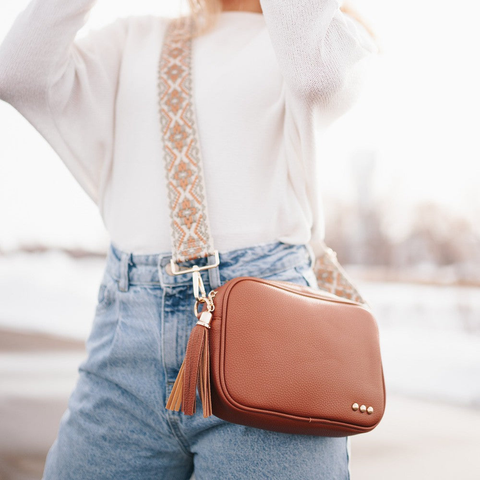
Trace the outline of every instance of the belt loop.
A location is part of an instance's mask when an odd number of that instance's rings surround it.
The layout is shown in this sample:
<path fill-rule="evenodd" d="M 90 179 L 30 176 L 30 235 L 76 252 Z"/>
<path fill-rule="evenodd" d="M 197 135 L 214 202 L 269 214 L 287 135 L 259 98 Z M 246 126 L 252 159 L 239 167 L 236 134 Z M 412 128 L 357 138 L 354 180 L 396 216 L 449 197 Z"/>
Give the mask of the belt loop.
<path fill-rule="evenodd" d="M 119 290 L 124 292 L 128 291 L 129 287 L 129 265 L 133 265 L 131 251 L 130 253 L 122 252 L 121 256 L 120 271 Z"/>
<path fill-rule="evenodd" d="M 221 285 L 219 266 L 206 270 L 208 271 L 209 281 L 211 289 L 215 289 L 220 287 Z M 209 255 L 208 260 L 208 264 L 214 264 L 215 262 L 215 258 Z"/>
<path fill-rule="evenodd" d="M 167 267 L 169 266 L 170 260 L 173 256 L 171 254 L 165 255 L 158 254 L 157 266 L 158 276 L 161 287 L 164 288 L 168 285 L 168 278 L 166 281 L 166 278 L 170 277 L 170 274 L 168 274 Z M 168 260 L 163 260 L 166 259 Z"/>

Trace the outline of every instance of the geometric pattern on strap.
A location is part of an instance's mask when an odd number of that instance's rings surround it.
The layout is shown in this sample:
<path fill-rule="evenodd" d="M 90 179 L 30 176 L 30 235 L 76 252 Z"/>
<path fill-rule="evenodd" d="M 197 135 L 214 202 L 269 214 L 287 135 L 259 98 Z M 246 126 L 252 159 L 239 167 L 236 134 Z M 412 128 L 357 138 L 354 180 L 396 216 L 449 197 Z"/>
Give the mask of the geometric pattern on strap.
<path fill-rule="evenodd" d="M 213 255 L 214 249 L 207 212 L 207 203 L 199 140 L 196 125 L 196 117 L 193 100 L 191 67 L 192 57 L 192 39 L 187 37 L 193 26 L 191 17 L 177 17 L 169 22 L 162 47 L 158 68 L 158 95 L 161 132 L 163 137 L 165 172 L 166 176 L 168 200 L 170 209 L 172 256 L 175 264 Z"/>
<path fill-rule="evenodd" d="M 317 256 L 315 261 L 314 270 L 318 285 L 320 289 L 328 291 L 342 297 L 350 299 L 357 302 L 365 304 L 366 302 L 362 297 L 350 278 L 341 265 L 338 260 L 335 252 L 330 247 L 326 247 L 325 251 L 321 254 Z"/>

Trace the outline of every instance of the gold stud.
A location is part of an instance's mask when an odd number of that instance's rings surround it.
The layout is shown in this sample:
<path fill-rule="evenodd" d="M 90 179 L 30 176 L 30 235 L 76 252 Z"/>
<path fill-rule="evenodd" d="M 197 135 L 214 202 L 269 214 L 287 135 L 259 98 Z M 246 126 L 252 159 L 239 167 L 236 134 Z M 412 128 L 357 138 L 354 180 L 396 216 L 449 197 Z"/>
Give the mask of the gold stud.
<path fill-rule="evenodd" d="M 353 411 L 357 411 L 359 407 L 358 403 L 354 403 L 352 406 Z"/>
<path fill-rule="evenodd" d="M 372 406 L 369 406 L 367 409 L 367 413 L 370 414 L 372 414 L 374 410 Z"/>
<path fill-rule="evenodd" d="M 360 408 L 360 412 L 364 413 L 367 409 L 368 408 L 364 405 L 361 405 Z"/>

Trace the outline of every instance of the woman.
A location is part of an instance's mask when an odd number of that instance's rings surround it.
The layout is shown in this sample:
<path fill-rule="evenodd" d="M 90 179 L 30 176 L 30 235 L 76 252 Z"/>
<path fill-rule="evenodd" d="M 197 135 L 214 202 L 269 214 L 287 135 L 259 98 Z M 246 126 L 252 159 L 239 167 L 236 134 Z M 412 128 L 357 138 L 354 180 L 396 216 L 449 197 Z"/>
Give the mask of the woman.
<path fill-rule="evenodd" d="M 171 255 L 170 225 L 157 104 L 157 66 L 168 18 L 150 15 L 123 17 L 76 40 L 76 32 L 84 25 L 95 0 L 33 0 L 18 16 L 0 48 L 0 98 L 10 103 L 43 135 L 99 209 L 111 239 L 104 276 L 100 286 L 94 324 L 87 343 L 88 356 L 79 368 L 79 378 L 46 461 L 44 479 L 188 479 L 194 471 L 196 479 L 349 479 L 349 438 L 285 434 L 228 423 L 213 416 L 204 419 L 200 408 L 193 417 L 164 408 L 185 353 L 188 336 L 195 323 L 191 274 L 173 276 L 167 269 Z M 245 275 L 290 281 L 317 288 L 313 267 L 324 237 L 322 211 L 316 185 L 315 137 L 353 104 L 367 57 L 378 50 L 366 27 L 340 9 L 338 0 L 208 0 L 190 2 L 199 27 L 193 54 L 195 104 L 213 239 L 220 254 L 220 266 L 201 272 L 207 291 L 236 276 Z"/>

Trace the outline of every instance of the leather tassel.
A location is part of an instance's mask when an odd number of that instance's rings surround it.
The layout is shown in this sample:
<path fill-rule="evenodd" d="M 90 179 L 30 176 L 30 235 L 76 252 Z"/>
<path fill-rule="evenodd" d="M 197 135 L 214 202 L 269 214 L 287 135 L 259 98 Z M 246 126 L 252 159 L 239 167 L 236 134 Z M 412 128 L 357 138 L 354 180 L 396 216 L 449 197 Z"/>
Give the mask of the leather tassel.
<path fill-rule="evenodd" d="M 183 394 L 184 369 L 185 360 L 184 358 L 181 366 L 168 400 L 166 406 L 166 408 L 170 410 L 179 411 L 181 405 Z"/>
<path fill-rule="evenodd" d="M 201 354 L 199 373 L 199 392 L 203 409 L 203 416 L 206 418 L 212 415 L 211 393 L 210 378 L 210 360 L 209 337 L 209 329 L 204 327 L 204 337 L 202 355 Z"/>
<path fill-rule="evenodd" d="M 166 405 L 166 409 L 178 411 L 182 406 L 182 412 L 186 415 L 193 415 L 196 411 L 196 397 L 197 387 L 203 407 L 203 415 L 205 418 L 212 415 L 210 373 L 209 330 L 209 328 L 201 321 L 205 322 L 205 318 L 202 313 L 200 320 L 193 328 L 190 334 L 185 356 Z M 203 312 L 209 316 L 207 324 L 211 317 L 211 313 Z"/>

